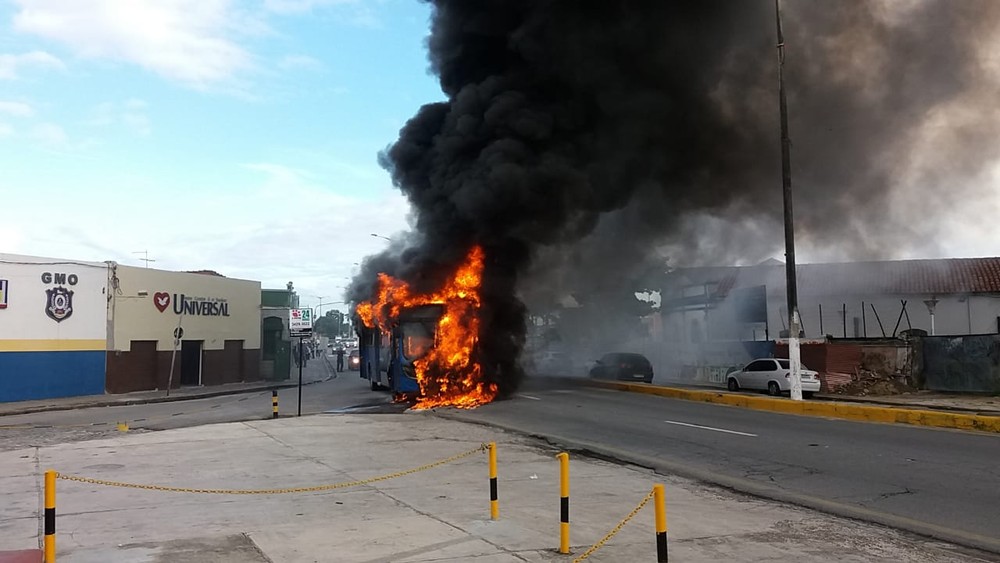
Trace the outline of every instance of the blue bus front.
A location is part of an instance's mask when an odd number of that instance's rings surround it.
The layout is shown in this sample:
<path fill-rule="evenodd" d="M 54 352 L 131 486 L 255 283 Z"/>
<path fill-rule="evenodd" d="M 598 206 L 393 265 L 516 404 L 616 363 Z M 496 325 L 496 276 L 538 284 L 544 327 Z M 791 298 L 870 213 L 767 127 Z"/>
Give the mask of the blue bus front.
<path fill-rule="evenodd" d="M 419 389 L 414 362 L 425 356 L 434 346 L 438 323 L 443 313 L 443 305 L 433 304 L 408 308 L 402 311 L 392 332 L 392 344 L 390 364 L 390 388 L 394 393 L 407 394 L 417 393 Z"/>
<path fill-rule="evenodd" d="M 403 310 L 387 333 L 378 327 L 369 327 L 357 322 L 359 339 L 360 377 L 369 380 L 372 390 L 387 389 L 396 394 L 413 394 L 419 391 L 414 362 L 424 356 L 434 347 L 438 321 L 443 313 L 443 306 L 434 304 L 414 307 Z"/>

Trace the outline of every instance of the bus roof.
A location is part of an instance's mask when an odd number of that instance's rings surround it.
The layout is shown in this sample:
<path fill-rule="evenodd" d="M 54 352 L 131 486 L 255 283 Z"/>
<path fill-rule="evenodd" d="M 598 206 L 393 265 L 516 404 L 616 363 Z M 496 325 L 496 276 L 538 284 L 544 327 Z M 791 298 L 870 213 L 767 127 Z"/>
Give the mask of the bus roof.
<path fill-rule="evenodd" d="M 399 321 L 409 321 L 434 320 L 440 317 L 444 311 L 444 304 L 429 304 L 406 308 L 401 311 L 399 317 Z"/>

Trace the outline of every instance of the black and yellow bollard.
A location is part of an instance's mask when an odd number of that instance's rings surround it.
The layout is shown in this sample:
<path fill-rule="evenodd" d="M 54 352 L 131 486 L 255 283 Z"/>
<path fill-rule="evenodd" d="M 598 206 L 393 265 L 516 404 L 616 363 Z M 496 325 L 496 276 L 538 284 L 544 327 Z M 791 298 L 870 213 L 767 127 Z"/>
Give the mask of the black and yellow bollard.
<path fill-rule="evenodd" d="M 56 516 L 55 507 L 55 487 L 57 472 L 52 470 L 46 470 L 44 476 L 44 563 L 55 563 L 56 550 L 55 541 L 55 520 Z"/>
<path fill-rule="evenodd" d="M 657 563 L 668 563 L 667 524 L 665 506 L 665 498 L 664 485 L 657 483 L 654 487 L 655 529 L 656 531 Z"/>
<path fill-rule="evenodd" d="M 499 519 L 498 496 L 497 461 L 496 444 L 494 441 L 489 444 L 489 467 L 490 489 L 490 512 L 492 521 Z"/>
<path fill-rule="evenodd" d="M 560 461 L 560 542 L 559 553 L 568 554 L 570 549 L 570 543 L 569 536 L 570 532 L 569 515 L 569 457 L 568 453 L 564 452 L 556 456 Z"/>
<path fill-rule="evenodd" d="M 278 395 L 278 390 L 272 390 L 272 418 L 279 418 Z"/>

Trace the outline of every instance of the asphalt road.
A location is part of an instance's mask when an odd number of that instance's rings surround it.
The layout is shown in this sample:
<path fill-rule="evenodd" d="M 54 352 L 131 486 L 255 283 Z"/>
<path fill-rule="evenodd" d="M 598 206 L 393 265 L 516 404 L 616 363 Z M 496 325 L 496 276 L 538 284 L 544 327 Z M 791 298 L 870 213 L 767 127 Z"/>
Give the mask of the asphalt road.
<path fill-rule="evenodd" d="M 617 391 L 577 387 L 561 388 L 530 382 L 516 397 L 467 412 L 445 414 L 461 419 L 489 423 L 545 437 L 559 443 L 642 464 L 667 473 L 679 473 L 739 490 L 909 530 L 1000 554 L 1000 436 L 899 425 L 865 423 L 763 412 Z"/>

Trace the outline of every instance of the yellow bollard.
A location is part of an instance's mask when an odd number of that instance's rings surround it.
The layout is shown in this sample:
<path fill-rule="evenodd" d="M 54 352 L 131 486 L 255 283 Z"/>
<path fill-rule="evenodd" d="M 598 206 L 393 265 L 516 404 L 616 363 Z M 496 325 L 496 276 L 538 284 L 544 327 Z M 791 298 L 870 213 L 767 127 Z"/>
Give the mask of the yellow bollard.
<path fill-rule="evenodd" d="M 489 443 L 489 467 L 490 489 L 490 511 L 492 520 L 496 520 L 499 518 L 498 497 L 497 461 L 496 446 L 496 442 Z"/>
<path fill-rule="evenodd" d="M 655 484 L 654 489 L 655 520 L 657 555 L 657 563 L 668 563 L 667 523 L 665 505 L 665 498 L 664 485 L 660 484 Z"/>
<path fill-rule="evenodd" d="M 53 470 L 46 470 L 44 476 L 44 563 L 55 563 L 56 552 L 55 539 L 55 487 L 57 472 Z"/>
<path fill-rule="evenodd" d="M 570 545 L 569 536 L 570 532 L 569 515 L 569 457 L 568 453 L 564 452 L 556 456 L 560 461 L 560 542 L 559 553 L 568 554 L 570 549 Z"/>
<path fill-rule="evenodd" d="M 129 431 L 129 427 L 127 421 L 123 422 L 117 422 L 117 430 L 120 432 L 127 432 Z"/>
<path fill-rule="evenodd" d="M 277 390 L 272 390 L 272 418 L 278 418 L 279 416 L 278 398 L 278 394 Z"/>

